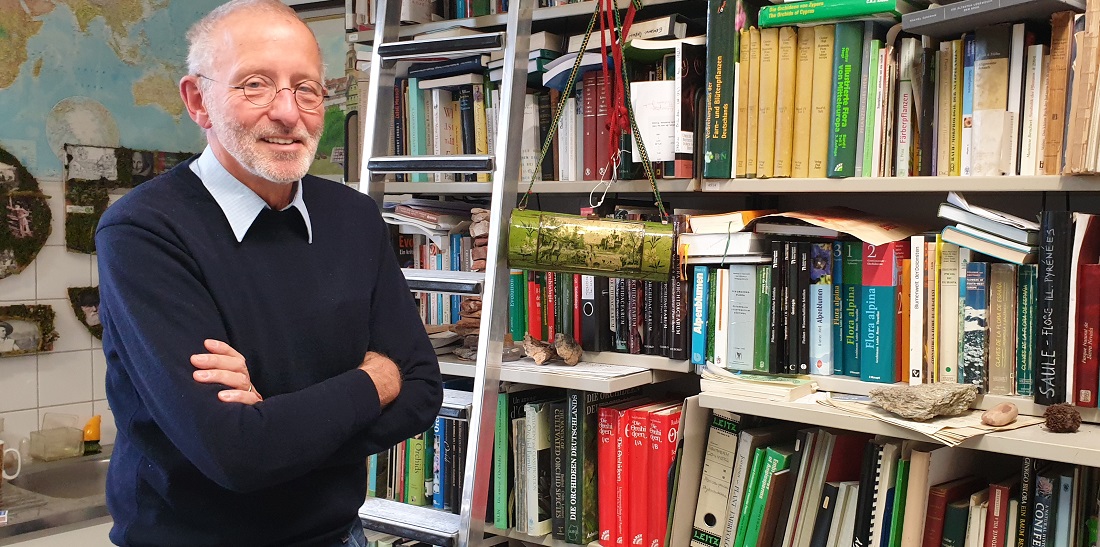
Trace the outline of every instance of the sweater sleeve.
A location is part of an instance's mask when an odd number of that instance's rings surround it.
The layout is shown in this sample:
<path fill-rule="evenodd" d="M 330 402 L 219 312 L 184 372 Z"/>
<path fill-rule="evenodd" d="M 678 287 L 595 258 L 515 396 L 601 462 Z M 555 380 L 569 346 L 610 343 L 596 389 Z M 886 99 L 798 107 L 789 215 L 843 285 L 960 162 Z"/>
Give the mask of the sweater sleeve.
<path fill-rule="evenodd" d="M 362 461 L 365 457 L 391 447 L 401 441 L 432 428 L 442 402 L 442 384 L 438 361 L 417 311 L 417 307 L 387 238 L 378 237 L 378 282 L 374 288 L 371 314 L 372 350 L 394 358 L 401 370 L 403 379 L 400 396 L 382 411 L 380 416 L 363 429 L 340 450 L 329 463 L 335 465 Z M 384 222 L 374 207 L 375 224 L 382 234 L 387 232 Z"/>
<path fill-rule="evenodd" d="M 199 266 L 169 230 L 160 230 L 126 220 L 100 226 L 96 239 L 100 275 L 101 315 L 105 330 L 104 345 L 109 367 L 120 367 L 112 375 L 126 380 L 107 384 L 113 405 L 126 401 L 131 414 L 145 412 L 178 451 L 204 475 L 222 487 L 234 491 L 252 491 L 296 478 L 325 465 L 349 440 L 362 445 L 364 450 L 390 442 L 389 437 L 369 439 L 370 430 L 395 435 L 400 427 L 377 425 L 382 416 L 375 386 L 368 375 L 355 368 L 296 392 L 275 396 L 253 406 L 221 402 L 216 395 L 225 387 L 195 382 L 189 356 L 205 352 L 201 342 L 206 338 L 226 340 L 226 329 L 213 298 L 202 282 Z M 402 369 L 411 377 L 405 384 L 413 386 L 398 406 L 409 413 L 416 397 L 427 398 L 438 386 L 438 365 L 427 362 Z M 416 389 L 419 383 L 431 384 L 431 374 L 422 371 L 436 367 L 434 387 Z"/>

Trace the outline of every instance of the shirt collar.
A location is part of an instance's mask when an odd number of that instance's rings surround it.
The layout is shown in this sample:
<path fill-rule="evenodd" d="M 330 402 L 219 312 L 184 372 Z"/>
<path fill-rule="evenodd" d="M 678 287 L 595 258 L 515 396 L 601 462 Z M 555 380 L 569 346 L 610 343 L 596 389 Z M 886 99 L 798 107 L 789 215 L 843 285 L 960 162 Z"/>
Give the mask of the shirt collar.
<path fill-rule="evenodd" d="M 208 145 L 204 151 L 189 167 L 199 178 L 223 211 L 238 242 L 242 242 L 245 235 L 262 210 L 270 207 L 262 198 L 227 171 L 214 154 Z M 310 218 L 303 196 L 303 183 L 299 180 L 296 184 L 296 190 L 291 203 L 284 210 L 295 206 L 301 215 L 307 230 L 308 242 L 312 243 L 312 230 Z"/>

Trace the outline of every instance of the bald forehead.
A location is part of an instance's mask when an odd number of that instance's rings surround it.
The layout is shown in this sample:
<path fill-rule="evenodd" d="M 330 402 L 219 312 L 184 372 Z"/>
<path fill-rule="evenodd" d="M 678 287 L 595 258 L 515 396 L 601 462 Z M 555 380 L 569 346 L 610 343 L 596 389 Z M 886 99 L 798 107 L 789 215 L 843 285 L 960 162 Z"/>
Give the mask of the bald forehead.
<path fill-rule="evenodd" d="M 311 30 L 298 18 L 282 14 L 256 10 L 242 10 L 227 15 L 216 24 L 211 33 L 217 44 L 215 51 L 216 64 L 221 65 L 241 63 L 250 64 L 242 56 L 250 58 L 256 56 L 243 54 L 261 52 L 276 57 L 281 53 L 298 55 L 305 54 L 315 61 L 310 63 L 318 73 L 304 76 L 317 79 L 322 69 L 322 62 L 320 48 Z"/>

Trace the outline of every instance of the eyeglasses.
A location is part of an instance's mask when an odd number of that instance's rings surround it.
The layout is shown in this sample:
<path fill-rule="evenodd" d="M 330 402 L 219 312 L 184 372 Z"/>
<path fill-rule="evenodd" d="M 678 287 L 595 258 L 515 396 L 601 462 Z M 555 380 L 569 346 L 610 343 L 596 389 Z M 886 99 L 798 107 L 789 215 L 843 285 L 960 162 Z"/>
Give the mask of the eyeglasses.
<path fill-rule="evenodd" d="M 198 77 L 242 91 L 245 98 L 250 102 L 258 106 L 267 106 L 274 101 L 279 92 L 286 90 L 290 90 L 299 108 L 303 110 L 314 110 L 321 106 L 328 96 L 320 83 L 312 80 L 305 80 L 296 84 L 293 88 L 280 88 L 270 79 L 261 75 L 254 75 L 249 77 L 240 85 L 231 85 L 213 79 L 197 73 Z"/>

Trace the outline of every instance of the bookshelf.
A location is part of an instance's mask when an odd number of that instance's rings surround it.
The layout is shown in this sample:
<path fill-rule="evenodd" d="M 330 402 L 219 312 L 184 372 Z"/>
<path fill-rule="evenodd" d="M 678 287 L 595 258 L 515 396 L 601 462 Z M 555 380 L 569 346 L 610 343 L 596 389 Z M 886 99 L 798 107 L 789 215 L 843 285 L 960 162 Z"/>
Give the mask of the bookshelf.
<path fill-rule="evenodd" d="M 560 547 L 573 546 L 574 544 L 567 543 L 563 541 L 553 539 L 551 535 L 539 536 L 531 536 L 510 530 L 504 530 L 493 527 L 487 527 L 485 532 L 515 540 L 520 541 L 525 545 L 540 545 L 548 547 Z M 587 547 L 601 547 L 599 540 L 588 543 Z"/>
<path fill-rule="evenodd" d="M 1005 432 L 991 433 L 967 440 L 959 447 L 997 453 L 1040 458 L 1046 460 L 1092 466 L 1100 459 L 1100 425 L 1083 424 L 1077 433 L 1069 434 L 1050 433 L 1038 425 Z M 818 404 L 802 404 L 743 399 L 721 394 L 703 392 L 700 396 L 700 405 L 704 407 L 813 425 L 857 431 L 903 439 L 930 440 L 919 433 L 870 418 L 851 414 L 840 410 Z"/>
<path fill-rule="evenodd" d="M 424 183 L 395 182 L 386 184 L 386 192 L 396 194 L 471 195 L 488 195 L 491 191 L 491 184 L 474 182 Z M 591 191 L 600 194 L 606 184 L 593 181 L 541 181 L 534 184 L 531 192 L 539 194 L 586 194 Z M 699 182 L 695 179 L 658 180 L 657 186 L 661 193 L 684 193 L 700 191 Z M 617 192 L 626 193 L 651 193 L 650 182 L 643 180 L 615 181 L 608 190 L 609 193 Z M 520 193 L 526 191 L 527 183 L 520 183 Z"/>
<path fill-rule="evenodd" d="M 457 26 L 475 28 L 499 27 L 505 25 L 506 15 L 502 13 L 478 17 L 435 21 L 430 23 L 401 26 L 398 35 L 403 38 L 422 33 L 436 31 Z M 546 21 L 591 15 L 595 8 L 597 1 L 586 1 L 558 6 L 532 9 L 532 21 Z M 373 43 L 374 35 L 374 30 L 367 30 L 346 34 L 346 41 L 354 43 Z M 681 3 L 685 0 L 647 0 L 644 6 L 649 7 L 670 4 Z M 617 5 L 621 8 L 626 8 L 629 4 L 629 0 L 618 0 Z"/>
<path fill-rule="evenodd" d="M 793 178 L 753 179 L 703 179 L 700 185 L 703 192 L 727 193 L 740 192 L 787 193 L 909 193 L 920 192 L 945 194 L 949 191 L 964 191 L 968 193 L 987 192 L 1093 192 L 1100 191 L 1100 176 L 973 176 L 969 177 L 856 177 L 841 179 L 807 179 Z"/>

